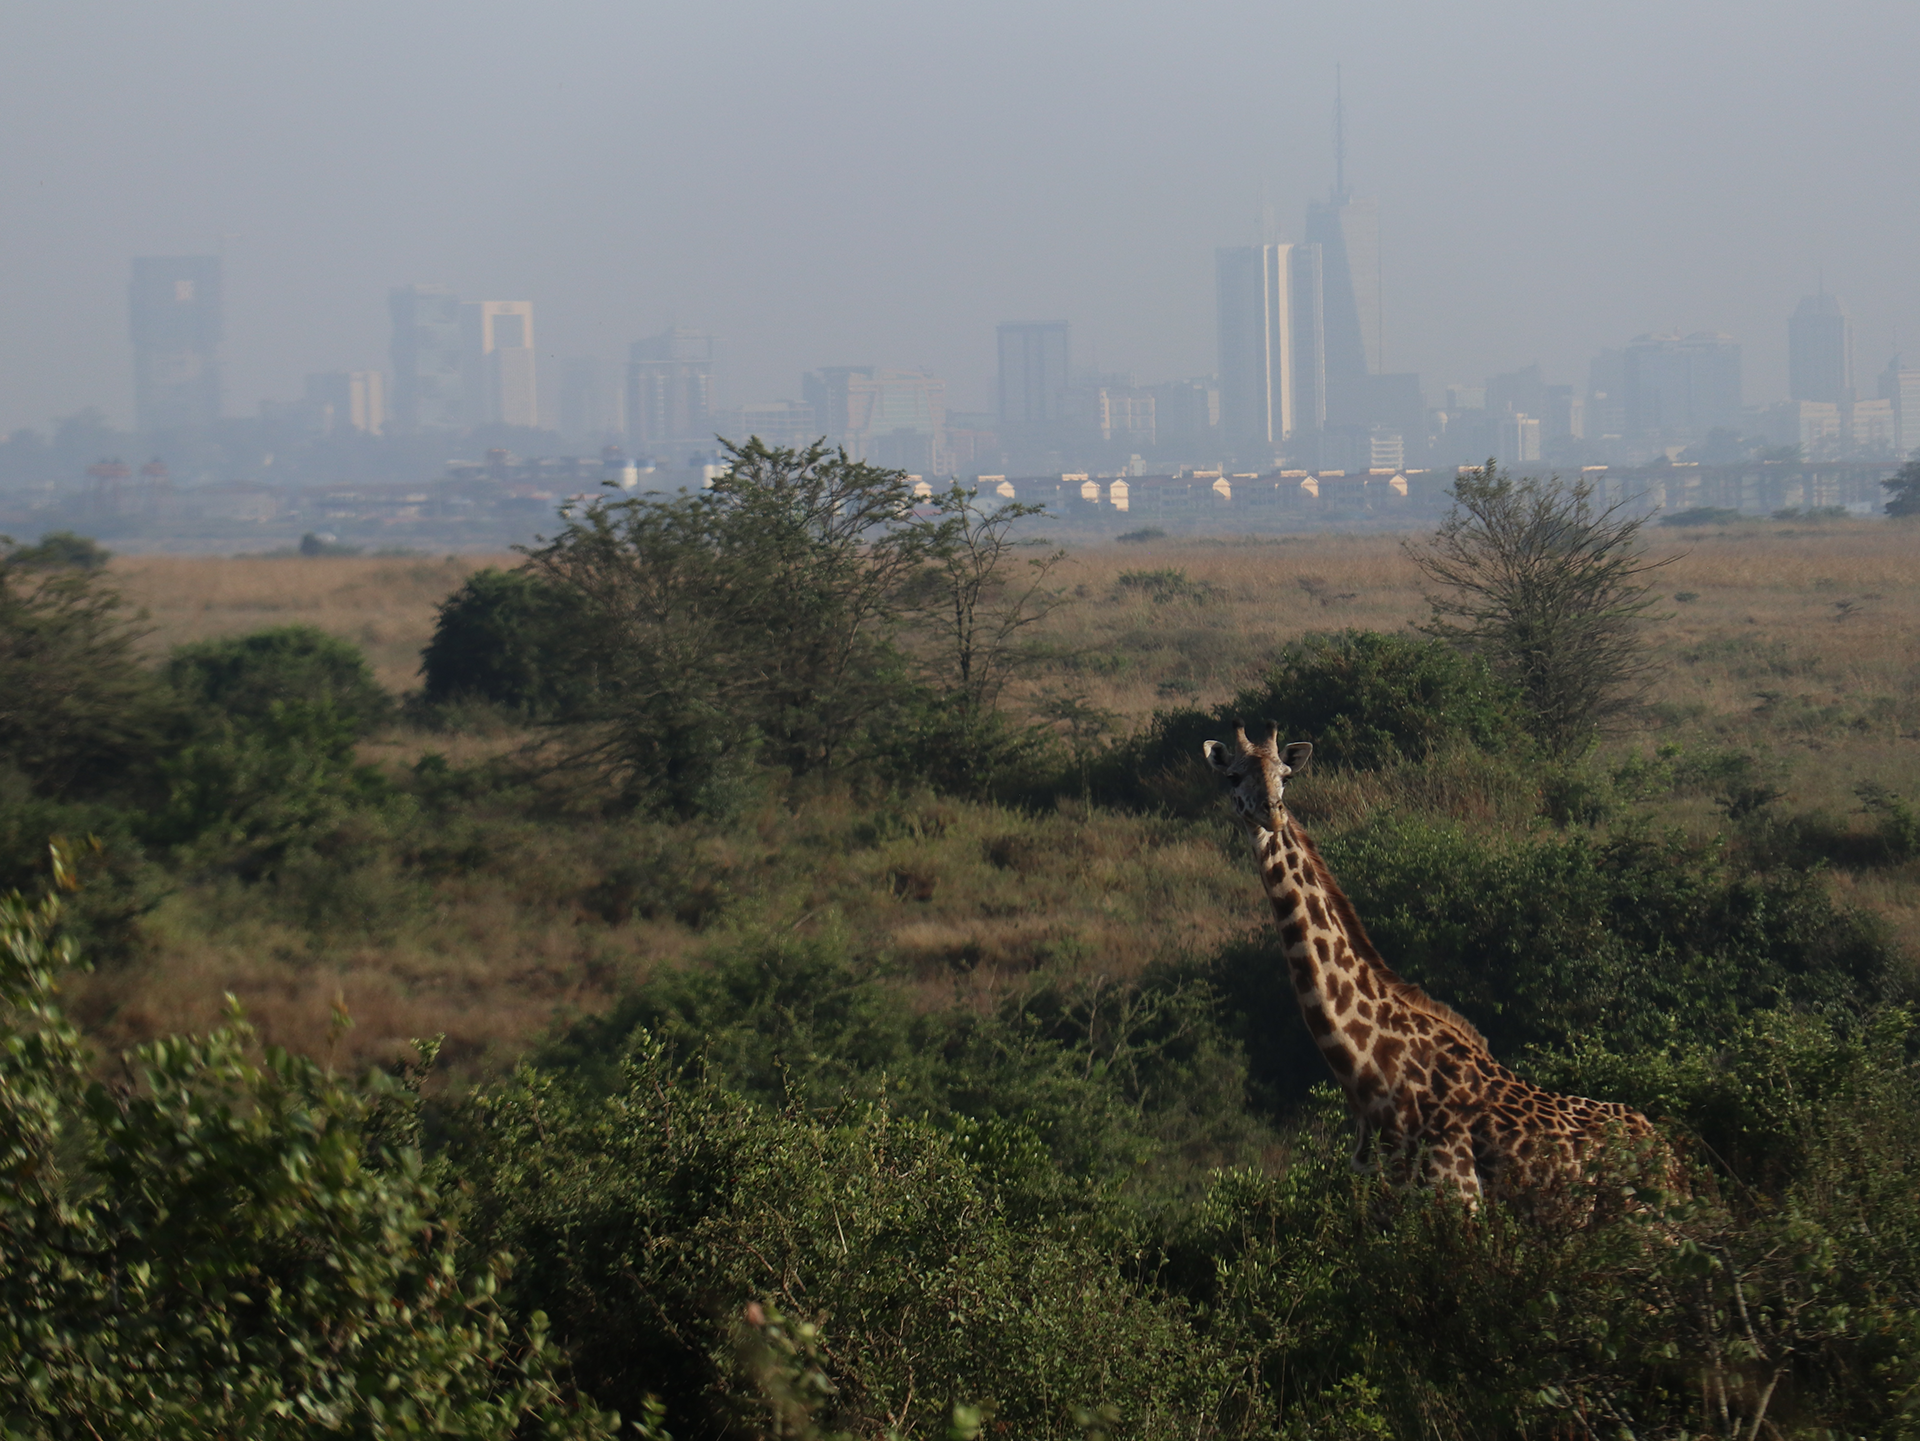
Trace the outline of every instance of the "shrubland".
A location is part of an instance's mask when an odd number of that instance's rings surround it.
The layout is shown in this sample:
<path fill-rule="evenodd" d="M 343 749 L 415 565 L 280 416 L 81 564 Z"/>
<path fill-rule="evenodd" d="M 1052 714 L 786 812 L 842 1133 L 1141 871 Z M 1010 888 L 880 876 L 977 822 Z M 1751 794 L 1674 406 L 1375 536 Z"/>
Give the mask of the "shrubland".
<path fill-rule="evenodd" d="M 0 949 L 1 1408 L 22 1436 L 340 1433 L 1015 1436 L 1912 1435 L 1920 1420 L 1920 1108 L 1909 917 L 1920 854 L 1908 731 L 1920 732 L 1903 528 L 1690 535 L 1670 564 L 1674 618 L 1617 592 L 1606 638 L 1635 635 L 1632 663 L 1572 726 L 1492 636 L 1434 630 L 1415 560 L 1386 543 L 1185 545 L 1142 532 L 1109 556 L 1027 544 L 1034 518 L 952 494 L 916 513 L 891 472 L 752 446 L 714 494 L 584 509 L 527 557 L 490 566 L 319 558 L 218 564 L 279 567 L 249 628 L 227 580 L 195 603 L 178 562 L 111 563 L 74 544 L 0 564 L 0 768 Z M 1351 1173 L 1346 1123 L 1297 1017 L 1246 861 L 1192 757 L 1236 718 L 1273 719 L 1317 750 L 1290 796 L 1392 963 L 1467 1014 L 1506 1062 L 1543 1084 L 1629 1102 L 1657 1119 L 1687 1162 L 1688 1189 L 1574 1216 L 1476 1212 Z M 402 641 L 425 657 L 418 691 L 396 680 Z M 380 583 L 415 607 L 368 619 Z"/>

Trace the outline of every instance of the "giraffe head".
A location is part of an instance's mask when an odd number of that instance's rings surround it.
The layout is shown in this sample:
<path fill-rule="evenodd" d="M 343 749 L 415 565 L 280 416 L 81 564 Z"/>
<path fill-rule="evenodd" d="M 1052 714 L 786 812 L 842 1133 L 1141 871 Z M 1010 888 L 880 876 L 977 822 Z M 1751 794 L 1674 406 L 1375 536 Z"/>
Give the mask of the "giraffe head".
<path fill-rule="evenodd" d="M 1249 739 L 1244 724 L 1236 722 L 1234 747 L 1218 741 L 1207 741 L 1202 748 L 1207 764 L 1227 786 L 1230 805 L 1246 830 L 1279 832 L 1285 782 L 1292 774 L 1306 767 L 1312 751 L 1311 743 L 1297 742 L 1281 748 L 1277 743 L 1278 725 L 1267 721 L 1263 738 L 1257 743 Z"/>

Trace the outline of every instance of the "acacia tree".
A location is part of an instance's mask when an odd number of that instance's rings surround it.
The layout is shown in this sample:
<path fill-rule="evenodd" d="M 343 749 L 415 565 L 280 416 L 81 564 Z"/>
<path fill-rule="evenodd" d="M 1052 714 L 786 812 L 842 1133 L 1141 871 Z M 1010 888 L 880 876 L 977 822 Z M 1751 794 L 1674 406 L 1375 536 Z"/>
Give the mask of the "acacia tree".
<path fill-rule="evenodd" d="M 841 764 L 895 694 L 900 664 L 888 637 L 900 587 L 921 551 L 904 474 L 857 462 L 817 444 L 802 450 L 770 448 L 757 439 L 728 448 L 734 464 L 707 492 L 671 497 L 643 496 L 594 504 L 572 515 L 564 532 L 528 557 L 532 572 L 578 603 L 570 650 L 583 679 L 557 719 L 567 759 L 609 775 L 626 798 L 686 814 L 715 807 L 718 786 L 754 756 L 796 775 L 829 772 Z"/>
<path fill-rule="evenodd" d="M 1598 504 L 1591 482 L 1527 477 L 1515 481 L 1492 462 L 1459 478 L 1452 490 L 1453 508 L 1433 536 L 1406 549 L 1430 584 L 1427 632 L 1481 656 L 1525 697 L 1535 738 L 1554 756 L 1577 756 L 1605 726 L 1638 706 L 1655 669 L 1643 634 L 1656 604 L 1646 575 L 1669 562 L 1647 558 L 1641 533 L 1646 517 L 1626 514 L 1623 503 Z"/>

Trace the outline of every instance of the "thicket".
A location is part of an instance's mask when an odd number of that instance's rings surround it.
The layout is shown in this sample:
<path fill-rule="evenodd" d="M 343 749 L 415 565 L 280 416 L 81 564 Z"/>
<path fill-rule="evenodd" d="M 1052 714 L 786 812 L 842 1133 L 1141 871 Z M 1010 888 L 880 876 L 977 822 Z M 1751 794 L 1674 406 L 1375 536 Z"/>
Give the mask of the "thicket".
<path fill-rule="evenodd" d="M 521 570 L 478 574 L 443 607 L 419 701 L 386 698 L 353 646 L 296 626 L 138 657 L 139 627 L 97 567 L 1 565 L 0 687 L 0 883 L 34 897 L 0 904 L 0 1422 L 17 1435 L 584 1435 L 719 1435 L 1468 1437 L 1539 1434 L 1910 1437 L 1920 1430 L 1920 1053 L 1908 961 L 1809 864 L 1902 865 L 1916 850 L 1911 807 L 1883 786 L 1860 792 L 1873 829 L 1851 842 L 1784 815 L 1763 757 L 1667 749 L 1576 767 L 1544 742 L 1526 690 L 1486 655 L 1430 635 L 1322 634 L 1291 643 L 1225 707 L 1164 713 L 1137 737 L 1083 754 L 1014 704 L 1011 679 L 1046 663 L 1029 622 L 1057 602 L 1048 549 L 1021 545 L 1020 516 L 952 493 L 916 516 L 894 477 L 825 453 L 748 449 L 713 496 L 615 501 L 579 514 Z M 1234 719 L 1273 720 L 1317 746 L 1300 805 L 1337 793 L 1319 842 L 1384 953 L 1479 1025 L 1503 1060 L 1548 1085 L 1631 1102 L 1659 1120 L 1687 1159 L 1692 1193 L 1581 1223 L 1478 1212 L 1351 1174 L 1347 1126 L 1295 1009 L 1249 879 L 1245 936 L 1117 979 L 1093 958 L 976 984 L 961 953 L 941 976 L 829 919 L 758 914 L 754 886 L 770 867 L 836 863 L 768 840 L 825 797 L 862 817 L 843 844 L 879 850 L 973 800 L 1153 811 L 1157 830 L 1245 866 L 1191 757 Z M 118 1066 L 83 1046 L 58 991 L 74 943 L 105 965 L 138 966 L 143 911 L 161 891 L 216 887 L 307 929 L 364 920 L 370 874 L 392 907 L 432 906 L 447 879 L 506 881 L 542 836 L 592 834 L 546 859 L 571 926 L 649 918 L 685 929 L 690 959 L 655 972 L 605 1013 L 558 1027 L 518 1071 L 427 1100 L 430 1056 L 362 1077 L 260 1045 L 242 1026 L 152 1043 Z M 535 746 L 486 765 L 364 766 L 356 747 L 379 727 L 467 725 L 478 703 L 527 727 Z M 1713 841 L 1660 830 L 1646 807 L 1674 795 L 1710 799 L 1726 823 Z M 1455 771 L 1498 798 L 1497 823 L 1420 800 Z M 1002 810 L 989 859 L 1019 872 L 1020 819 Z M 49 861 L 49 839 L 65 838 L 77 875 Z"/>

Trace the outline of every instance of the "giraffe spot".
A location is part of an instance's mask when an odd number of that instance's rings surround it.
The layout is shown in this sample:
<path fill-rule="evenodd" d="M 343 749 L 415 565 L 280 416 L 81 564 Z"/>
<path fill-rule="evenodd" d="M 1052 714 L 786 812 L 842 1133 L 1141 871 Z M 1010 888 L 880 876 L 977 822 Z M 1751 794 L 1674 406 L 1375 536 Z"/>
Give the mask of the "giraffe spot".
<path fill-rule="evenodd" d="M 1309 1030 L 1315 1037 L 1324 1038 L 1332 1034 L 1333 1026 L 1322 1008 L 1316 1005 L 1304 1011 L 1304 1017 Z"/>
<path fill-rule="evenodd" d="M 1288 922 L 1281 927 L 1281 935 L 1284 943 L 1290 947 L 1298 945 L 1303 941 L 1306 933 L 1304 926 L 1297 922 Z"/>
<path fill-rule="evenodd" d="M 1300 909 L 1300 901 L 1297 895 L 1290 891 L 1271 897 L 1277 919 L 1284 922 Z"/>
<path fill-rule="evenodd" d="M 1404 1042 L 1396 1038 L 1382 1035 L 1373 1045 L 1373 1056 L 1376 1064 L 1384 1071 L 1391 1071 L 1398 1062 L 1405 1048 Z"/>
<path fill-rule="evenodd" d="M 1325 1057 L 1330 1067 L 1340 1076 L 1346 1076 L 1354 1070 L 1354 1060 L 1345 1048 L 1336 1044 L 1325 1049 Z"/>
<path fill-rule="evenodd" d="M 1335 1015 L 1344 1013 L 1350 1007 L 1353 996 L 1353 986 L 1344 977 L 1337 981 L 1330 997 Z"/>
<path fill-rule="evenodd" d="M 1371 1000 L 1377 996 L 1376 985 L 1370 967 L 1356 967 L 1356 984 L 1361 993 Z"/>
<path fill-rule="evenodd" d="M 1365 1000 L 1358 1000 L 1355 1006 L 1356 1017 L 1363 1022 L 1371 1022 L 1374 1018 L 1374 1009 L 1371 1003 Z"/>
<path fill-rule="evenodd" d="M 1306 904 L 1309 915 L 1315 925 L 1323 928 L 1328 925 L 1326 910 L 1317 895 L 1310 893 L 1306 895 Z"/>
<path fill-rule="evenodd" d="M 1346 1036 L 1356 1051 L 1365 1052 L 1369 1049 L 1374 1033 L 1370 1026 L 1363 1024 L 1349 1025 L 1346 1031 Z"/>

